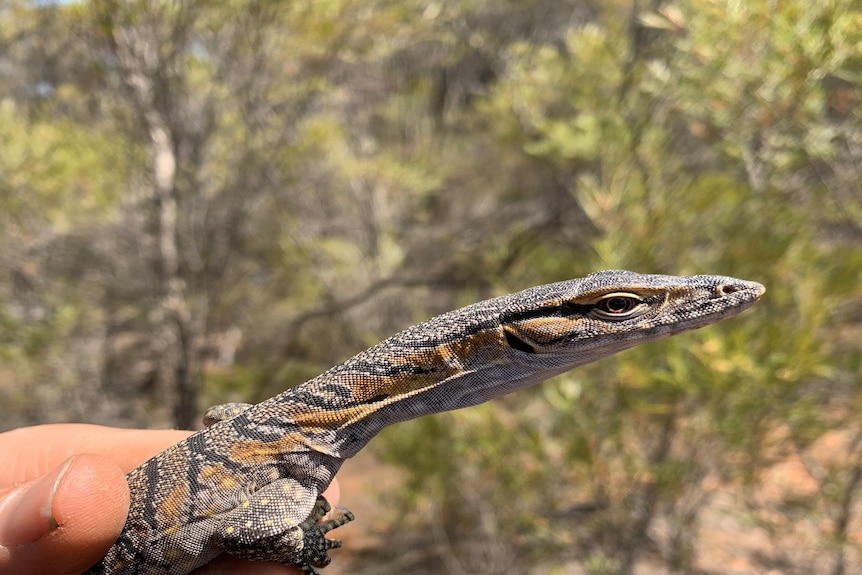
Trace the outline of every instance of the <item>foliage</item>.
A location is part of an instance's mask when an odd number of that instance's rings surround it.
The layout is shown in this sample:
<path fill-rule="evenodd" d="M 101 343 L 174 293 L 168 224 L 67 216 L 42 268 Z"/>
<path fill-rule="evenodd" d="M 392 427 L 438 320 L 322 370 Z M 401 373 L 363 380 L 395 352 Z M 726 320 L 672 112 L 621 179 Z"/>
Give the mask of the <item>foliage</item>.
<path fill-rule="evenodd" d="M 480 572 L 721 572 L 705 534 L 715 520 L 714 500 L 729 494 L 734 511 L 773 537 L 767 553 L 741 546 L 753 573 L 784 564 L 787 573 L 842 572 L 861 559 L 860 441 L 846 441 L 843 454 L 824 458 L 821 446 L 859 430 L 862 201 L 859 191 L 862 12 L 852 0 L 766 2 L 683 0 L 676 3 L 574 0 L 436 2 L 388 1 L 130 3 L 96 0 L 78 3 L 8 2 L 0 10 L 0 329 L 0 412 L 4 427 L 55 420 L 84 420 L 127 425 L 188 425 L 201 406 L 229 399 L 260 400 L 427 316 L 485 297 L 606 267 L 670 273 L 723 273 L 765 282 L 768 296 L 743 318 L 634 350 L 479 408 L 416 420 L 382 433 L 374 452 L 405 471 L 404 488 L 391 504 L 390 548 L 371 558 L 367 572 Z M 765 497 L 767 478 L 788 461 L 803 461 L 816 490 Z"/>

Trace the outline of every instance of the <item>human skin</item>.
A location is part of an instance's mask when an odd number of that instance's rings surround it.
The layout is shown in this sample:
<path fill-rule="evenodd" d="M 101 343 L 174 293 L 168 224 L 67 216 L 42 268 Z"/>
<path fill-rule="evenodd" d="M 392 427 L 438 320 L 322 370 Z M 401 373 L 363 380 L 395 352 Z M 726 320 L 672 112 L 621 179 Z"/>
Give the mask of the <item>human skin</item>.
<path fill-rule="evenodd" d="M 123 527 L 129 506 L 129 492 L 125 474 L 162 450 L 188 436 L 189 431 L 124 429 L 82 424 L 55 424 L 21 428 L 0 434 L 0 575 L 79 575 L 105 555 Z M 297 575 L 299 570 L 272 563 L 250 562 L 223 556 L 194 571 L 192 575 L 224 575 L 241 572 L 247 575 Z M 323 494 L 334 506 L 340 496 L 336 481 Z"/>

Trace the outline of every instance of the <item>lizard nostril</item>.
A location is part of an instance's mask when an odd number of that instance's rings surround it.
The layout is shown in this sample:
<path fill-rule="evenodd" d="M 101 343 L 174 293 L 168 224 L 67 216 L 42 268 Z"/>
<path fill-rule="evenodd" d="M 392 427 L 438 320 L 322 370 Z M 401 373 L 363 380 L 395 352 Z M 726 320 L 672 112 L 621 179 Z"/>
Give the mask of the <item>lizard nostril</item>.
<path fill-rule="evenodd" d="M 737 292 L 740 288 L 733 285 L 723 284 L 717 287 L 717 292 L 722 295 L 728 295 Z"/>

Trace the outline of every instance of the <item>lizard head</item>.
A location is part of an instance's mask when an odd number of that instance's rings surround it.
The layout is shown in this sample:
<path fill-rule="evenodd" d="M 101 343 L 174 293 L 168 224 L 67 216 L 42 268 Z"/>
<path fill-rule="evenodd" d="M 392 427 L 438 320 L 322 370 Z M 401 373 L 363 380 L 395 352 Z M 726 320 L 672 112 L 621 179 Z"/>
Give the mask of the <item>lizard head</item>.
<path fill-rule="evenodd" d="M 642 343 L 707 325 L 738 313 L 755 303 L 766 290 L 761 284 L 723 276 L 707 275 L 680 277 L 661 275 L 647 275 L 618 270 L 600 272 L 578 279 L 543 286 L 501 298 L 500 325 L 507 345 L 515 352 L 522 354 L 550 355 L 557 358 L 570 369 Z"/>

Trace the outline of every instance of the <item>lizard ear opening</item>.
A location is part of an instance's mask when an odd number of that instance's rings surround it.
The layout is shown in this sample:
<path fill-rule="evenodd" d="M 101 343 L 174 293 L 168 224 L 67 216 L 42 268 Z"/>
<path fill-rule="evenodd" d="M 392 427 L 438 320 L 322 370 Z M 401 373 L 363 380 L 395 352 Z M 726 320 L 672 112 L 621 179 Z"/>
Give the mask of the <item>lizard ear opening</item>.
<path fill-rule="evenodd" d="M 535 349 L 530 344 L 523 340 L 518 337 L 510 331 L 504 328 L 504 332 L 507 344 L 514 349 L 527 353 L 536 353 Z"/>

